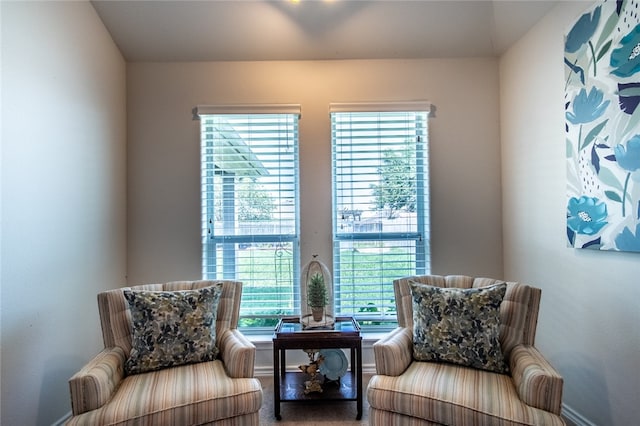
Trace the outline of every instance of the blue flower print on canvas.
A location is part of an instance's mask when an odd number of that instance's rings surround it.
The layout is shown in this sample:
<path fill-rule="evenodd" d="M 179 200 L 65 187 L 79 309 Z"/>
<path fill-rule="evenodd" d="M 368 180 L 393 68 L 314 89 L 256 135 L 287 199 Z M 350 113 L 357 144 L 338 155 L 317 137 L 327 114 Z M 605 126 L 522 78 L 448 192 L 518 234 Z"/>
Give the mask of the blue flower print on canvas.
<path fill-rule="evenodd" d="M 566 112 L 566 119 L 573 124 L 579 124 L 591 122 L 602 116 L 605 111 L 610 104 L 610 100 L 603 101 L 604 95 L 602 91 L 595 87 L 592 87 L 587 95 L 586 89 L 582 88 L 573 100 L 573 112 Z"/>
<path fill-rule="evenodd" d="M 613 50 L 610 59 L 610 64 L 613 69 L 610 73 L 622 78 L 629 77 L 640 71 L 640 25 L 637 25 L 631 32 L 621 39 L 620 43 L 621 47 Z"/>
<path fill-rule="evenodd" d="M 627 142 L 626 147 L 622 144 L 617 144 L 614 148 L 615 159 L 619 166 L 627 172 L 624 184 L 622 200 L 622 217 L 626 217 L 626 209 L 628 188 L 630 179 L 632 173 L 640 169 L 640 135 L 636 135 Z"/>
<path fill-rule="evenodd" d="M 607 223 L 606 219 L 608 215 L 606 204 L 593 197 L 582 196 L 578 199 L 573 197 L 569 200 L 567 208 L 567 223 L 569 228 L 573 231 L 579 234 L 589 235 L 593 235 L 600 231 Z"/>
<path fill-rule="evenodd" d="M 618 83 L 618 101 L 620 110 L 625 113 L 629 115 L 633 114 L 640 103 L 640 83 L 633 82 L 631 83 Z"/>
<path fill-rule="evenodd" d="M 629 172 L 634 172 L 640 169 L 640 135 L 636 135 L 627 142 L 626 147 L 622 144 L 617 144 L 614 148 L 615 157 L 618 164 L 621 168 Z"/>
<path fill-rule="evenodd" d="M 625 227 L 624 229 L 615 239 L 616 249 L 623 251 L 631 251 L 640 252 L 640 223 L 636 226 L 635 235 L 630 231 L 629 227 Z"/>
<path fill-rule="evenodd" d="M 640 252 L 640 0 L 598 0 L 578 15 L 565 33 L 564 44 L 565 94 L 564 99 L 565 131 L 565 155 L 567 167 L 567 194 L 565 207 L 566 223 L 565 229 L 568 246 L 581 249 Z"/>
<path fill-rule="evenodd" d="M 586 13 L 582 15 L 566 37 L 565 47 L 565 51 L 569 53 L 573 53 L 577 51 L 586 43 L 591 39 L 599 23 L 601 11 L 601 7 L 599 6 L 591 13 Z"/>

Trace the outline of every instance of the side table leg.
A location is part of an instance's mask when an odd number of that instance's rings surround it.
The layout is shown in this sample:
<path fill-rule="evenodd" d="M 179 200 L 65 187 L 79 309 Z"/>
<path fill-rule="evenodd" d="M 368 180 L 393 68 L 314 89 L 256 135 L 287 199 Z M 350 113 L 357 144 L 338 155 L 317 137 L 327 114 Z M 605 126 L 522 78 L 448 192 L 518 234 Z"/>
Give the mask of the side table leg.
<path fill-rule="evenodd" d="M 280 353 L 279 349 L 277 349 L 274 343 L 273 353 L 274 367 L 273 380 L 274 386 L 273 390 L 274 404 L 274 412 L 276 420 L 281 420 L 280 407 L 280 362 L 279 357 Z"/>
<path fill-rule="evenodd" d="M 286 373 L 286 350 L 282 349 L 280 352 L 280 369 L 281 377 L 285 378 L 284 377 Z"/>
<path fill-rule="evenodd" d="M 361 344 L 359 344 L 356 350 L 356 360 L 357 368 L 356 372 L 357 378 L 357 414 L 356 419 L 359 420 L 362 418 L 363 404 L 363 391 L 362 368 L 362 351 Z"/>

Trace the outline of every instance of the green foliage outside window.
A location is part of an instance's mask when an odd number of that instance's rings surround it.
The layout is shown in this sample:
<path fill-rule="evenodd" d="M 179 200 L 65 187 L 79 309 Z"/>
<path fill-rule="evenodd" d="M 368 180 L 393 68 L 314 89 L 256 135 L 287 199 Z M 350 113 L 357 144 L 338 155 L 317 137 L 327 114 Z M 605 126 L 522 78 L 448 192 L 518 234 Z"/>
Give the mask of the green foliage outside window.
<path fill-rule="evenodd" d="M 238 212 L 238 219 L 242 221 L 268 221 L 272 219 L 272 214 L 275 209 L 274 201 L 263 188 L 263 186 L 257 183 L 252 179 L 242 179 L 239 183 L 237 188 Z"/>
<path fill-rule="evenodd" d="M 408 148 L 399 153 L 389 150 L 384 152 L 383 167 L 378 168 L 378 172 L 381 177 L 381 183 L 371 185 L 375 201 L 376 208 L 380 210 L 388 209 L 387 218 L 392 219 L 396 217 L 396 213 L 403 209 L 413 213 L 416 209 L 416 199 L 415 168 L 411 150 Z"/>
<path fill-rule="evenodd" d="M 384 271 L 382 290 L 383 294 L 371 287 L 371 283 L 380 279 L 379 265 L 382 261 L 382 254 L 345 250 L 342 257 L 345 262 L 342 274 L 342 297 L 340 309 L 345 315 L 376 314 L 394 315 L 395 309 L 392 280 L 412 273 L 413 267 L 409 251 L 405 249 L 393 248 L 385 255 L 392 258 L 394 267 Z M 259 327 L 274 328 L 280 316 L 287 315 L 294 315 L 295 294 L 282 294 L 282 281 L 290 282 L 293 278 L 289 273 L 281 274 L 278 279 L 274 278 L 274 248 L 255 248 L 252 252 L 253 260 L 260 259 L 264 260 L 254 262 L 253 267 L 247 262 L 241 261 L 238 266 L 238 278 L 241 282 L 243 277 L 261 276 L 265 278 L 243 287 L 240 327 Z M 376 300 L 377 304 L 386 306 L 383 310 L 373 307 L 371 303 L 361 304 L 355 299 L 366 300 Z M 355 276 L 350 261 L 363 266 Z M 361 325 L 381 325 L 376 321 L 365 321 Z"/>

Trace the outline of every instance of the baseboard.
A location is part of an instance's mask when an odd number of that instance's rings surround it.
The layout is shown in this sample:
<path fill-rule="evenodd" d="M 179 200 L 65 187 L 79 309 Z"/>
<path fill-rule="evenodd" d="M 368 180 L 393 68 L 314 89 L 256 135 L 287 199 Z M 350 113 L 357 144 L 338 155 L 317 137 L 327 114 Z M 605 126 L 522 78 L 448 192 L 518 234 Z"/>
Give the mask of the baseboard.
<path fill-rule="evenodd" d="M 52 424 L 51 426 L 60 426 L 64 425 L 66 421 L 70 419 L 72 417 L 72 413 L 70 410 L 69 412 L 64 415 L 64 416 L 53 423 Z"/>
<path fill-rule="evenodd" d="M 256 366 L 254 369 L 254 377 L 272 377 L 273 375 L 273 367 L 269 366 Z"/>
<path fill-rule="evenodd" d="M 562 416 L 567 422 L 568 426 L 598 426 L 593 423 L 572 408 L 567 405 L 563 403 L 562 406 Z"/>

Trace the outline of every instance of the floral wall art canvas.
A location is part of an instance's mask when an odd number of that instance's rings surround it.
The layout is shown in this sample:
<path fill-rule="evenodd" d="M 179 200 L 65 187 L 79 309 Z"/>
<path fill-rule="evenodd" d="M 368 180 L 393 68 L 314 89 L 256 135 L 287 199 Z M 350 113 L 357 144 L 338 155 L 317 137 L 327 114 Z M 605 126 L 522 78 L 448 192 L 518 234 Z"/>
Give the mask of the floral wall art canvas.
<path fill-rule="evenodd" d="M 564 58 L 566 83 L 565 102 L 567 174 L 568 181 L 566 213 L 568 245 L 574 248 L 640 252 L 640 4 L 640 0 L 608 1 L 598 2 L 578 18 L 566 34 Z"/>

